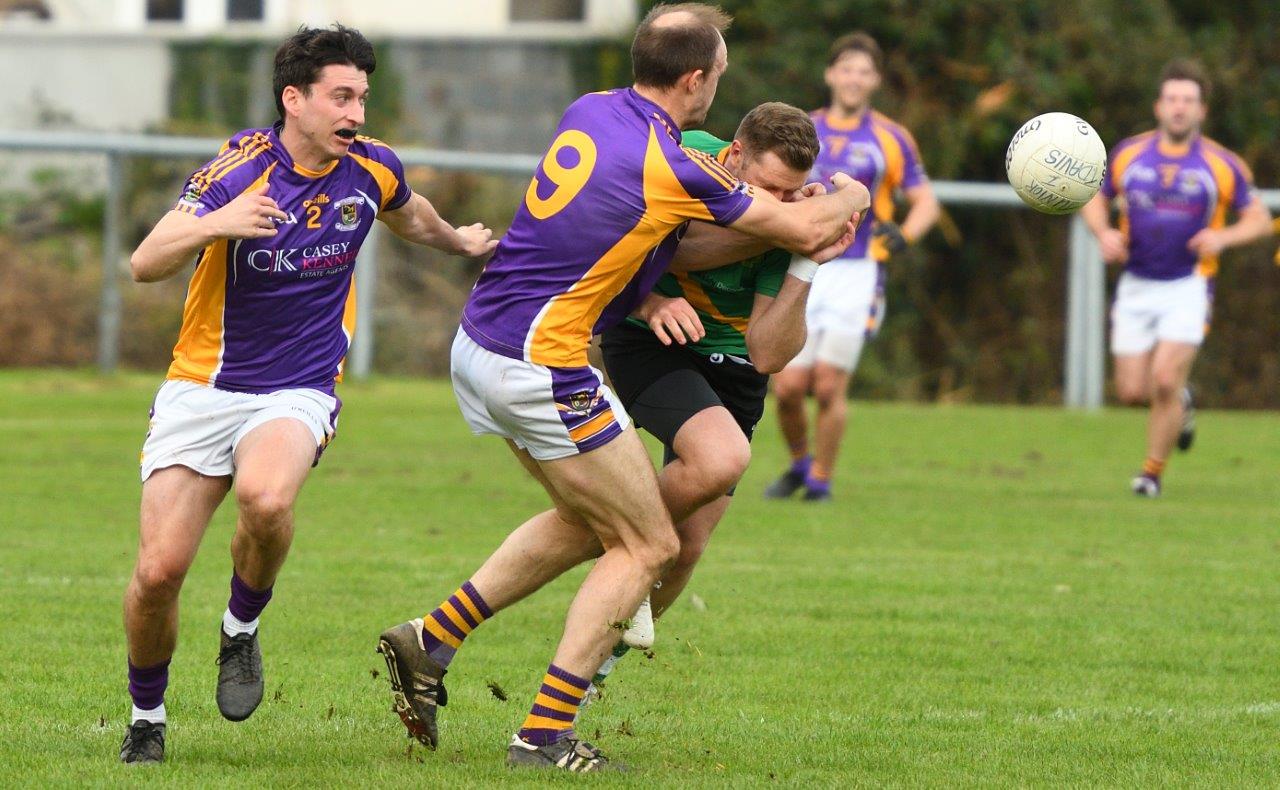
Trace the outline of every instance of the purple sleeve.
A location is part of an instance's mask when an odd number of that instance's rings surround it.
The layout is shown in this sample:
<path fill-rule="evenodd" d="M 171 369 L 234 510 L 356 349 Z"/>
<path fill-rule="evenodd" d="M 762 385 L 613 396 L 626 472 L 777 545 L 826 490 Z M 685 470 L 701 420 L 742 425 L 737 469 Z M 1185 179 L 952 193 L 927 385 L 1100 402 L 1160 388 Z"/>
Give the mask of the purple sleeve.
<path fill-rule="evenodd" d="M 200 217 L 218 209 L 230 202 L 239 192 L 232 193 L 228 179 L 237 170 L 235 166 L 240 157 L 235 149 L 224 146 L 223 151 L 216 157 L 197 170 L 186 180 L 181 195 L 172 209 Z"/>
<path fill-rule="evenodd" d="M 903 174 L 900 189 L 907 190 L 928 182 L 928 177 L 926 172 L 915 141 L 911 134 L 905 128 L 899 128 L 896 135 L 902 148 L 903 158 Z"/>
<path fill-rule="evenodd" d="M 702 152 L 673 145 L 664 153 L 678 183 L 670 185 L 656 184 L 652 187 L 663 194 L 649 196 L 661 199 L 671 206 L 677 216 L 686 219 L 709 219 L 716 224 L 729 225 L 744 213 L 754 200 L 754 189 L 749 185 L 740 181 L 712 157 Z"/>
<path fill-rule="evenodd" d="M 1225 158 L 1231 170 L 1234 183 L 1233 196 L 1231 207 L 1237 213 L 1245 209 L 1254 199 L 1256 195 L 1250 170 L 1239 157 L 1232 154 Z"/>
<path fill-rule="evenodd" d="M 379 177 L 379 184 L 384 190 L 382 211 L 390 211 L 403 207 L 411 197 L 413 191 L 406 182 L 403 165 L 396 153 L 382 141 L 371 138 L 362 138 L 367 143 L 368 157 L 386 168 L 392 180 L 385 182 Z"/>
<path fill-rule="evenodd" d="M 1106 169 L 1100 190 L 1101 194 L 1108 200 L 1114 200 L 1118 194 L 1114 184 L 1114 180 L 1116 176 L 1115 169 L 1115 163 L 1118 152 L 1122 150 L 1124 143 L 1123 141 L 1118 145 L 1113 147 L 1109 153 L 1106 165 Z"/>

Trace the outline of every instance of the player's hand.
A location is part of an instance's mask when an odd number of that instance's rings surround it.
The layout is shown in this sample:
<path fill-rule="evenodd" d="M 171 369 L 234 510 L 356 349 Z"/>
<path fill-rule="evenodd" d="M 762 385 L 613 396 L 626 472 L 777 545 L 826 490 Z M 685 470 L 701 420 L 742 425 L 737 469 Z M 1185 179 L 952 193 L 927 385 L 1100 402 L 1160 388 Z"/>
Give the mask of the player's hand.
<path fill-rule="evenodd" d="M 700 341 L 705 335 L 705 329 L 695 310 L 685 299 L 680 297 L 668 298 L 652 292 L 644 301 L 635 313 L 640 319 L 646 321 L 659 340 L 665 345 L 670 345 L 674 342 L 680 345 Z"/>
<path fill-rule="evenodd" d="M 824 185 L 819 182 L 810 182 L 799 189 L 789 193 L 784 197 L 784 202 L 793 202 L 820 195 L 826 194 L 826 189 Z"/>
<path fill-rule="evenodd" d="M 269 185 L 265 183 L 256 189 L 243 193 L 221 208 L 209 213 L 203 218 L 213 230 L 215 237 L 225 239 L 248 239 L 272 237 L 278 233 L 275 220 L 286 221 L 289 217 L 267 193 Z"/>
<path fill-rule="evenodd" d="M 1128 241 L 1124 233 L 1114 228 L 1109 228 L 1100 235 L 1098 239 L 1102 258 L 1107 264 L 1121 264 L 1128 260 Z"/>
<path fill-rule="evenodd" d="M 1227 246 L 1226 236 L 1221 229 L 1204 228 L 1193 236 L 1187 243 L 1187 248 L 1201 257 L 1210 257 L 1215 256 L 1222 252 Z"/>
<path fill-rule="evenodd" d="M 830 177 L 831 182 L 839 192 L 849 191 L 855 195 L 855 211 L 859 213 L 865 212 L 870 206 L 870 194 L 865 185 L 843 172 L 837 172 Z"/>
<path fill-rule="evenodd" d="M 455 231 L 458 236 L 457 254 L 469 257 L 479 257 L 489 255 L 496 247 L 499 241 L 492 238 L 494 232 L 481 223 L 475 223 L 467 226 L 458 226 Z"/>
<path fill-rule="evenodd" d="M 817 263 L 822 264 L 840 257 L 853 242 L 860 217 L 856 212 L 846 226 L 844 233 L 833 242 L 815 253 L 810 259 Z"/>
<path fill-rule="evenodd" d="M 910 245 L 898 224 L 891 222 L 877 222 L 873 228 L 871 243 L 871 257 L 880 263 L 905 250 Z"/>

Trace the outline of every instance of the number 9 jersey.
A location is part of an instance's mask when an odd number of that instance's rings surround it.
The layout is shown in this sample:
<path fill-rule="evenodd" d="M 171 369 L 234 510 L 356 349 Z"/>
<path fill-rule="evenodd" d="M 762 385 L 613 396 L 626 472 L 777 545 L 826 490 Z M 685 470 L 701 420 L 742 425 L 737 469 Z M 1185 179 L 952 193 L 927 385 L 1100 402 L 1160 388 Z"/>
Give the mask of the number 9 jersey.
<path fill-rule="evenodd" d="M 753 200 L 753 191 L 708 155 L 680 147 L 680 131 L 664 109 L 628 88 L 584 95 L 568 108 L 508 230 L 470 295 L 462 317 L 462 329 L 481 347 L 500 355 L 550 367 L 586 367 L 589 339 L 629 315 L 668 267 L 687 220 L 696 219 L 726 225 L 741 217 Z"/>

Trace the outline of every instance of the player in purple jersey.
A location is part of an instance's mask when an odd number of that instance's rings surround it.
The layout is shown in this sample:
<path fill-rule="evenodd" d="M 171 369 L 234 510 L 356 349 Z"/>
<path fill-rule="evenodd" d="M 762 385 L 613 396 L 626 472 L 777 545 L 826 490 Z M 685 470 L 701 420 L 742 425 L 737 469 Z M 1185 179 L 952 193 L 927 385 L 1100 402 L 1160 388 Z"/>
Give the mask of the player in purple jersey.
<path fill-rule="evenodd" d="M 527 718 L 508 746 L 508 764 L 590 772 L 606 766 L 607 759 L 573 733 L 574 717 L 592 678 L 651 587 L 677 556 L 679 545 L 653 466 L 623 407 L 587 360 L 589 339 L 634 311 L 667 267 L 688 221 L 695 219 L 733 227 L 808 256 L 851 243 L 858 213 L 869 205 L 868 191 L 847 176 L 833 177 L 834 193 L 786 204 L 735 179 L 715 158 L 681 147 L 681 131 L 703 122 L 728 59 L 722 34 L 730 18 L 712 5 L 658 5 L 641 22 L 631 46 L 635 87 L 587 94 L 569 106 L 504 239 L 468 299 L 451 358 L 455 394 L 473 432 L 502 436 L 522 464 L 545 488 L 554 506 L 517 528 L 479 570 L 431 612 L 383 632 L 378 644 L 387 661 L 395 708 L 411 734 L 430 747 L 437 745 L 436 707 L 447 700 L 441 680 L 464 639 L 493 614 L 526 596 L 603 548 L 570 607 L 561 640 Z"/>
<path fill-rule="evenodd" d="M 1272 232 L 1269 213 L 1254 191 L 1249 167 L 1235 154 L 1200 134 L 1207 111 L 1208 80 L 1197 64 L 1175 60 L 1162 73 L 1154 108 L 1158 129 L 1125 140 L 1112 148 L 1106 179 L 1099 194 L 1081 210 L 1083 218 L 1098 239 L 1104 261 L 1123 265 L 1111 316 L 1116 392 L 1124 404 L 1150 404 L 1146 456 L 1142 472 L 1132 480 L 1131 489 L 1140 496 L 1155 497 L 1161 493 L 1161 476 L 1174 445 L 1189 450 L 1194 434 L 1194 410 L 1186 382 L 1209 323 L 1213 279 L 1221 251 L 1266 237 Z M 1111 227 L 1109 213 L 1113 200 L 1121 203 L 1120 228 Z M 1239 218 L 1227 226 L 1229 211 Z"/>
<path fill-rule="evenodd" d="M 476 257 L 492 251 L 491 231 L 479 224 L 454 229 L 406 184 L 400 161 L 386 144 L 358 134 L 376 58 L 369 42 L 355 30 L 337 26 L 330 30 L 304 29 L 285 42 L 275 54 L 274 89 L 280 120 L 274 127 L 239 132 L 224 145 L 218 156 L 192 175 L 175 207 L 161 219 L 132 255 L 133 277 L 142 283 L 167 279 L 197 260 L 185 302 L 182 328 L 166 381 L 157 394 L 141 458 L 142 494 L 139 555 L 124 603 L 132 716 L 119 756 L 125 763 L 162 761 L 166 723 L 164 696 L 177 633 L 178 594 L 210 518 L 234 483 L 239 518 L 232 542 L 231 596 L 221 622 L 217 703 L 223 716 L 235 722 L 249 717 L 263 697 L 258 621 L 292 540 L 294 499 L 335 428 L 339 404 L 334 392 L 355 326 L 353 272 L 359 248 L 376 218 L 408 240 L 456 254 Z"/>
<path fill-rule="evenodd" d="M 823 266 L 815 279 L 807 306 L 808 337 L 804 348 L 773 381 L 779 424 L 792 455 L 792 466 L 764 492 L 768 498 L 787 498 L 803 488 L 805 501 L 830 499 L 832 477 L 846 422 L 848 387 L 866 342 L 876 334 L 884 318 L 884 262 L 929 231 L 941 212 L 911 133 L 870 106 L 882 79 L 883 55 L 875 39 L 858 31 L 835 40 L 824 77 L 831 92 L 830 106 L 812 114 L 822 146 L 813 173 L 820 179 L 835 171 L 847 171 L 871 190 L 875 223 L 863 223 L 855 239 L 842 257 Z M 805 406 L 810 393 L 818 404 L 811 450 Z M 900 227 L 893 223 L 895 196 L 901 192 L 910 207 Z"/>

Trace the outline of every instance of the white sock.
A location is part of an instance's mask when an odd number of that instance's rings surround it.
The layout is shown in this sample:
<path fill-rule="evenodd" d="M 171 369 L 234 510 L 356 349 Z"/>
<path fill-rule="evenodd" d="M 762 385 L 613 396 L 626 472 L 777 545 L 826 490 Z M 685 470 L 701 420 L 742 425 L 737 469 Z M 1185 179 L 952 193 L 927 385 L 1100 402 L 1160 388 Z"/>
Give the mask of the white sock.
<path fill-rule="evenodd" d="M 594 675 L 602 681 L 603 681 L 612 671 L 619 659 L 619 657 L 615 655 L 610 655 L 604 662 Z"/>
<path fill-rule="evenodd" d="M 245 622 L 238 619 L 227 609 L 224 613 L 222 630 L 229 636 L 235 636 L 241 634 L 250 634 L 256 631 L 259 625 L 259 619 L 257 618 L 249 622 Z"/>
<path fill-rule="evenodd" d="M 165 706 L 162 702 L 157 708 L 150 710 L 144 710 L 137 707 L 136 705 L 132 706 L 131 720 L 131 724 L 143 720 L 156 724 L 162 724 L 167 722 L 167 718 Z"/>

